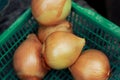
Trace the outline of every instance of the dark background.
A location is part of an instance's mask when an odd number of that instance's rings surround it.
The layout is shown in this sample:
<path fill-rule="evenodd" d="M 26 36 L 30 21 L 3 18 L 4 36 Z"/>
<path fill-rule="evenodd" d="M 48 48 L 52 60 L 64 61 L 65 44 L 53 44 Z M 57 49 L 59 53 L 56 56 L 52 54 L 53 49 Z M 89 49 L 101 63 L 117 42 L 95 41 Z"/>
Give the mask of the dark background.
<path fill-rule="evenodd" d="M 6 29 L 21 15 L 30 5 L 31 0 L 0 0 L 0 34 Z M 120 9 L 119 11 L 120 4 L 120 0 L 73 0 L 75 1 L 80 5 L 88 8 L 93 9 L 100 14 L 106 18 L 110 20 L 114 23 L 120 26 Z"/>
<path fill-rule="evenodd" d="M 99 12 L 97 13 L 99 13 L 103 16 L 110 20 L 116 24 L 120 26 L 120 8 L 119 10 L 120 6 L 120 0 L 86 0 L 87 3 L 96 10 Z"/>
<path fill-rule="evenodd" d="M 107 17 L 106 4 L 106 0 L 86 0 L 87 3 L 99 13 L 103 15 L 101 16 Z"/>

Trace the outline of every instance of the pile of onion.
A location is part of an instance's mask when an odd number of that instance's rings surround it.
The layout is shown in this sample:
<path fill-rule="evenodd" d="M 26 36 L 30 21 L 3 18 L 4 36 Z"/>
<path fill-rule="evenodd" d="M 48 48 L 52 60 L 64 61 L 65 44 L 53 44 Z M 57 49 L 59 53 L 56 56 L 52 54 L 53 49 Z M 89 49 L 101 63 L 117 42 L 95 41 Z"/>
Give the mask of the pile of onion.
<path fill-rule="evenodd" d="M 108 80 L 108 79 L 110 72 L 110 66 L 109 61 L 106 55 L 102 52 L 98 50 L 94 49 L 90 49 L 85 51 L 84 51 L 75 63 L 70 67 L 69 68 L 69 69 L 73 76 L 75 80 Z"/>
<path fill-rule="evenodd" d="M 26 40 L 22 43 L 21 44 L 16 50 L 13 58 L 13 63 L 14 69 L 16 72 L 18 76 L 21 80 L 41 80 L 46 74 L 50 68 L 45 64 L 44 60 L 41 55 L 42 44 L 40 42 L 35 34 L 29 34 Z"/>
<path fill-rule="evenodd" d="M 84 47 L 86 42 L 85 39 L 77 36 L 72 33 L 72 27 L 70 23 L 66 19 L 66 18 L 69 14 L 71 10 L 71 4 L 72 0 L 32 0 L 31 3 L 31 7 L 32 13 L 34 17 L 38 22 L 41 26 L 38 29 L 37 37 L 34 33 L 28 35 L 26 40 L 24 40 L 21 44 L 16 50 L 14 54 L 13 61 L 14 70 L 15 70 L 18 76 L 21 80 L 42 80 L 47 73 L 51 68 L 54 69 L 59 70 L 67 68 L 69 68 L 69 69 L 75 80 L 107 80 L 110 74 L 110 66 L 109 61 L 106 55 L 102 52 L 98 50 L 92 49 L 86 50 L 82 52 L 83 47 Z"/>
<path fill-rule="evenodd" d="M 76 60 L 79 56 L 85 44 L 85 39 L 83 38 L 81 38 L 71 33 L 63 31 L 56 31 L 58 32 L 54 32 L 49 35 L 43 45 L 43 55 L 46 62 L 48 66 L 52 68 L 57 70 L 64 69 L 72 65 Z"/>
<path fill-rule="evenodd" d="M 40 26 L 38 30 L 38 36 L 39 40 L 43 43 L 50 34 L 54 32 L 59 31 L 71 32 L 72 34 L 72 27 L 70 23 L 71 22 L 69 22 L 65 20 L 66 21 L 63 21 L 60 23 L 56 25 L 47 27 L 45 26 Z"/>
<path fill-rule="evenodd" d="M 66 19 L 66 18 L 69 14 L 71 10 L 71 0 L 32 0 L 31 4 L 32 12 L 33 15 L 38 22 L 43 25 L 48 25 L 46 26 L 51 25 L 55 25 Z"/>

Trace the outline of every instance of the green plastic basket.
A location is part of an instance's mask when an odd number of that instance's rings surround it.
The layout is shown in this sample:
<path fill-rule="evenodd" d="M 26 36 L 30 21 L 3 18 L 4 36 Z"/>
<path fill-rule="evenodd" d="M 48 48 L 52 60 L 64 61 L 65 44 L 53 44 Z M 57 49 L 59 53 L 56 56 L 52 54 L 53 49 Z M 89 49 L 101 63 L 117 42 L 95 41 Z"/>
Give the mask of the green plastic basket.
<path fill-rule="evenodd" d="M 73 27 L 74 34 L 78 36 L 83 37 L 86 39 L 86 45 L 84 49 L 93 48 L 101 50 L 107 55 L 110 61 L 111 67 L 111 72 L 109 80 L 120 80 L 120 40 L 120 27 L 119 27 L 108 20 L 104 18 L 98 14 L 90 10 L 77 5 L 76 3 L 72 2 L 72 9 L 71 13 L 68 17 L 67 19 L 72 23 Z M 0 80 L 19 80 L 13 68 L 13 61 L 12 63 L 14 52 L 21 42 L 25 40 L 27 35 L 31 33 L 37 33 L 38 25 L 37 23 L 32 16 L 30 7 L 26 12 L 17 19 L 1 36 L 0 34 Z M 45 76 L 44 80 L 73 80 L 73 78 L 68 69 L 66 69 L 62 70 L 56 71 L 58 70 L 52 70 Z M 99 56 L 98 57 L 99 59 Z"/>

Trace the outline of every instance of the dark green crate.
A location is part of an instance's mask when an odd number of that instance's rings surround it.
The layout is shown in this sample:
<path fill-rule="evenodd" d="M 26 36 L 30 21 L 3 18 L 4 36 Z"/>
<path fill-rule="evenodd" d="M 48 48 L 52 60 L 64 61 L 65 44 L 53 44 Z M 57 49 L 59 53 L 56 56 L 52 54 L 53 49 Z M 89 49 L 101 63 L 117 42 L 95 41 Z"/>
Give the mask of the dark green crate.
<path fill-rule="evenodd" d="M 90 10 L 77 5 L 76 3 L 72 2 L 72 10 L 70 16 L 69 15 L 67 19 L 72 23 L 73 27 L 74 34 L 78 35 L 76 36 L 84 37 L 86 40 L 86 45 L 84 49 L 93 48 L 101 50 L 107 55 L 110 61 L 111 67 L 111 74 L 109 80 L 120 80 L 120 40 L 120 27 L 119 27 L 113 23 L 108 20 L 104 18 L 98 14 Z M 18 18 L 1 36 L 0 34 L 0 80 L 19 80 L 16 75 L 13 68 L 12 61 L 14 52 L 21 42 L 25 40 L 27 35 L 31 33 L 37 33 L 38 25 L 37 23 L 32 16 L 31 11 L 31 9 L 28 9 L 25 13 Z M 73 80 L 73 78 L 68 69 L 63 69 L 65 70 L 56 71 L 58 70 L 52 70 L 45 76 L 44 80 Z M 98 57 L 99 59 L 99 56 Z"/>

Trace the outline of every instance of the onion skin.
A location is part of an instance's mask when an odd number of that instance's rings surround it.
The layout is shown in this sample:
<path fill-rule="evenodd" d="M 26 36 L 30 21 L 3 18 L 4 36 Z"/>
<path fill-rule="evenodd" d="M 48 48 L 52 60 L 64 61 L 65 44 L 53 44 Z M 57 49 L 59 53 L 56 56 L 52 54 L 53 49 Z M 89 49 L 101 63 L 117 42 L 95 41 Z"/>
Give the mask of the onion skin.
<path fill-rule="evenodd" d="M 39 78 L 40 77 L 34 76 L 30 76 L 24 75 L 20 75 L 18 76 L 22 79 L 20 80 L 43 80 Z"/>
<path fill-rule="evenodd" d="M 72 28 L 71 24 L 67 21 L 66 20 L 54 26 L 47 27 L 45 26 L 40 26 L 38 30 L 38 36 L 39 40 L 43 43 L 50 34 L 56 31 L 63 31 L 72 33 Z"/>
<path fill-rule="evenodd" d="M 48 69 L 49 68 L 45 67 L 45 63 L 43 62 L 43 58 L 41 56 L 42 45 L 35 34 L 30 34 L 26 37 L 28 38 L 22 43 L 21 44 L 16 50 L 14 54 L 13 61 L 14 70 L 15 70 L 18 76 L 21 80 L 41 80 L 39 79 L 43 80 L 42 79 L 48 71 Z"/>
<path fill-rule="evenodd" d="M 110 72 L 110 66 L 109 61 L 106 55 L 102 52 L 98 50 L 94 49 L 90 49 L 85 51 L 82 53 L 82 54 L 74 64 L 70 67 L 69 68 L 69 69 L 75 80 L 107 80 L 109 76 Z"/>
<path fill-rule="evenodd" d="M 32 13 L 35 18 L 40 24 L 48 26 L 49 25 L 55 25 L 66 19 L 66 18 L 69 14 L 71 10 L 71 0 L 56 0 L 58 1 L 54 0 L 32 0 L 31 4 L 32 12 Z"/>
<path fill-rule="evenodd" d="M 54 32 L 48 36 L 48 37 L 43 45 L 43 54 L 46 62 L 48 66 L 52 68 L 57 70 L 64 69 L 73 64 L 76 60 L 80 54 L 83 47 L 84 47 L 85 43 L 85 39 L 83 38 L 78 37 L 75 35 L 74 34 L 62 31 L 56 31 L 58 32 Z"/>

